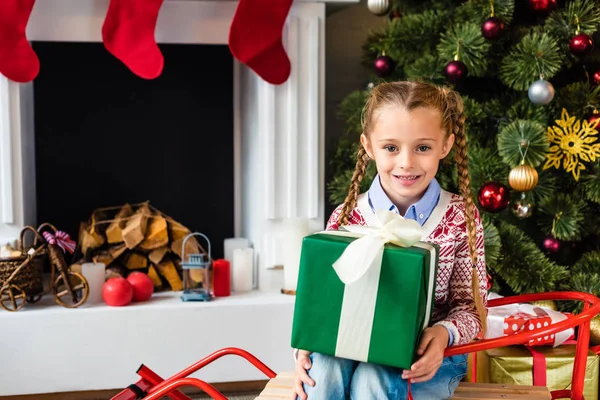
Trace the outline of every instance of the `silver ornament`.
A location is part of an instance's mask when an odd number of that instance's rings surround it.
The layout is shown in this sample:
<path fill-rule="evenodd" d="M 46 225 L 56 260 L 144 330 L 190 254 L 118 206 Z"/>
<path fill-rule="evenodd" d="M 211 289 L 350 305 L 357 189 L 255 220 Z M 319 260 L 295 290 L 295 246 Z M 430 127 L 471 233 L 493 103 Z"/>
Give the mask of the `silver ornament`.
<path fill-rule="evenodd" d="M 546 105 L 551 102 L 554 96 L 555 92 L 554 88 L 551 83 L 543 79 L 539 79 L 530 85 L 528 92 L 528 97 L 534 104 L 539 105 Z"/>
<path fill-rule="evenodd" d="M 533 211 L 533 206 L 523 198 L 518 200 L 517 200 L 513 203 L 512 207 L 512 211 L 514 215 L 521 219 L 529 218 L 532 215 Z"/>
<path fill-rule="evenodd" d="M 388 0 L 368 0 L 367 2 L 367 6 L 370 12 L 377 16 L 382 16 L 387 14 L 390 10 L 391 6 L 391 2 Z"/>

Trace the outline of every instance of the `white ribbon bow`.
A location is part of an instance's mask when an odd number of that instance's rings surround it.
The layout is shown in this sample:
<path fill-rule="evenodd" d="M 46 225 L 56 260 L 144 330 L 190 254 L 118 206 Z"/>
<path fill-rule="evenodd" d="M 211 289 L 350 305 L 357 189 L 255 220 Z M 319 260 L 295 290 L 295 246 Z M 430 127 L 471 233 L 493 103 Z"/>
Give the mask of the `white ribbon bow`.
<path fill-rule="evenodd" d="M 321 232 L 327 234 L 359 238 L 347 246 L 343 253 L 333 265 L 335 271 L 342 282 L 347 285 L 357 281 L 363 276 L 372 265 L 380 265 L 382 260 L 384 247 L 387 242 L 403 247 L 411 247 L 420 241 L 423 231 L 422 227 L 414 220 L 406 219 L 394 212 L 385 210 L 377 210 L 376 214 L 382 226 L 378 227 L 354 225 L 345 225 L 340 228 L 345 230 Z"/>

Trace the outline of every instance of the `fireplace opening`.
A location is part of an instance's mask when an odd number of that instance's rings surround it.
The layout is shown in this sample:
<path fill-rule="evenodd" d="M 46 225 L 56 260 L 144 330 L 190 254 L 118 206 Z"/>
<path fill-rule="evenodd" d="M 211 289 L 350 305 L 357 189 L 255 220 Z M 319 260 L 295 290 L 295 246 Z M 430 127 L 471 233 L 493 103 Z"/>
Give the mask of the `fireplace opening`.
<path fill-rule="evenodd" d="M 211 239 L 213 257 L 223 257 L 223 238 L 234 237 L 234 194 L 233 59 L 227 45 L 202 45 L 160 44 L 165 63 L 161 76 L 154 80 L 145 80 L 136 76 L 99 43 L 33 42 L 33 47 L 40 60 L 41 70 L 34 82 L 35 144 L 37 223 L 49 222 L 77 237 L 80 222 L 87 220 L 95 208 L 147 201 L 152 205 L 194 231 L 200 231 Z"/>

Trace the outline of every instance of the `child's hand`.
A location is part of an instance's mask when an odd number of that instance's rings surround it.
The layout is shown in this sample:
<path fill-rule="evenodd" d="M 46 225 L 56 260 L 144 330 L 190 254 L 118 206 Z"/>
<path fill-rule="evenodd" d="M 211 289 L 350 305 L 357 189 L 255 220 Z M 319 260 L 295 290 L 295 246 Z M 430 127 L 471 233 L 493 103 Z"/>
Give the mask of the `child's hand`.
<path fill-rule="evenodd" d="M 313 386 L 315 385 L 314 381 L 309 377 L 306 371 L 311 368 L 311 363 L 310 356 L 311 352 L 303 350 L 299 350 L 295 366 L 294 383 L 294 391 L 290 399 L 295 400 L 299 395 L 302 400 L 306 400 L 307 396 L 303 389 L 303 383 Z"/>
<path fill-rule="evenodd" d="M 411 383 L 416 383 L 431 380 L 441 365 L 443 360 L 445 348 L 447 347 L 449 337 L 447 329 L 442 326 L 437 325 L 425 329 L 417 353 L 421 357 L 412 365 L 410 370 L 403 370 L 402 379 L 410 379 Z"/>

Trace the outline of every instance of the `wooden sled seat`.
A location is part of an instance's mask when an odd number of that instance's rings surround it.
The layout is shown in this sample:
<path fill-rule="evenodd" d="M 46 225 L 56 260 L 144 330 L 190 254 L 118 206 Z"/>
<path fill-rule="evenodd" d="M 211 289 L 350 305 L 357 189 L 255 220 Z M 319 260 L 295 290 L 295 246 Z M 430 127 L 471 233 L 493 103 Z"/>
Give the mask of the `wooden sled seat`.
<path fill-rule="evenodd" d="M 454 395 L 453 399 L 458 400 L 471 400 L 475 399 L 496 400 L 551 400 L 551 396 L 549 391 L 546 387 L 532 386 L 520 386 L 496 384 L 476 383 L 471 383 L 461 382 Z M 268 382 L 265 388 L 255 400 L 289 400 L 293 386 L 293 372 L 285 372 L 279 374 Z"/>

